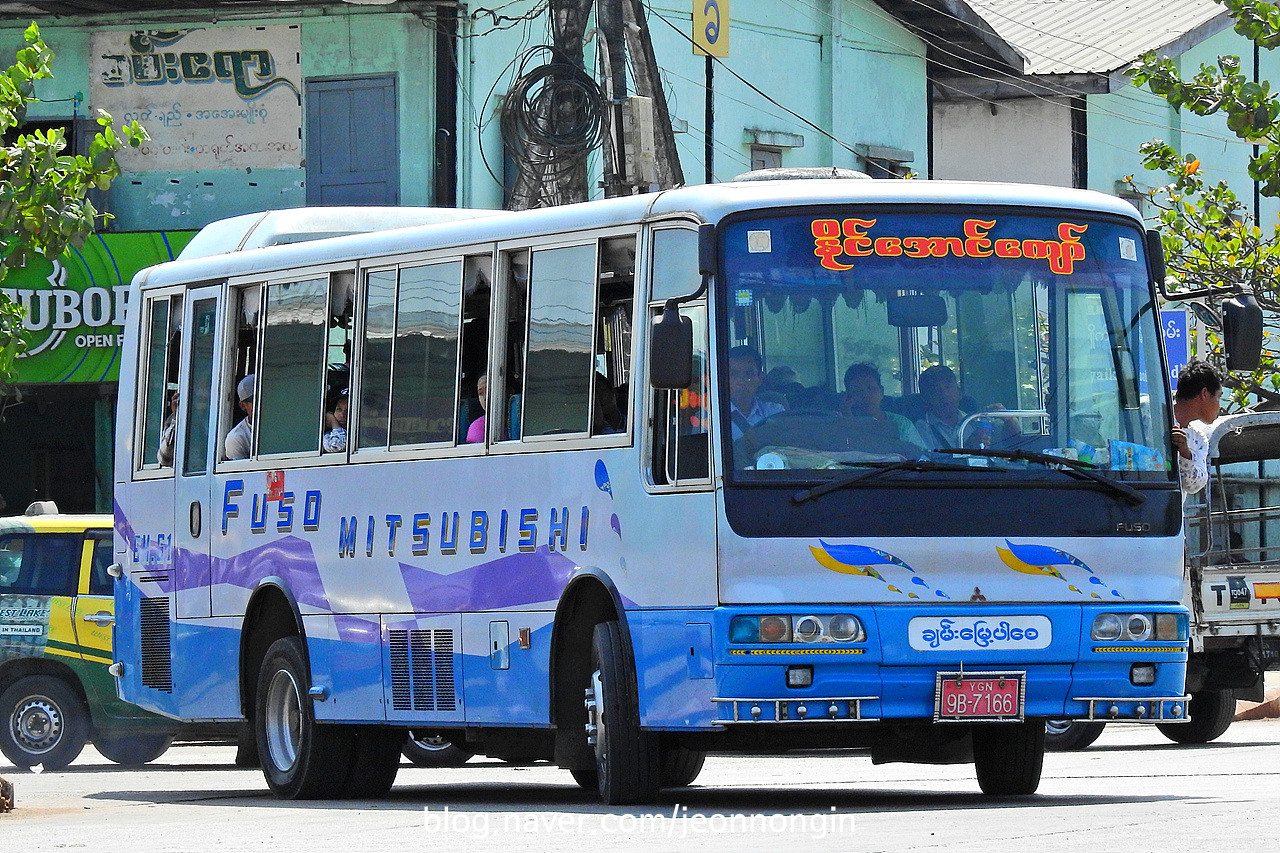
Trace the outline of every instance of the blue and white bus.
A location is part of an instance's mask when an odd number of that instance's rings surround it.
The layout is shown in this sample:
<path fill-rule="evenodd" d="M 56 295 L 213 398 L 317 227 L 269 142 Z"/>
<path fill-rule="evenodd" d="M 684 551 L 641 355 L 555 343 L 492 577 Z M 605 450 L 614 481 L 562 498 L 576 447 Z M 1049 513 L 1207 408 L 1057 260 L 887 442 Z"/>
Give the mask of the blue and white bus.
<path fill-rule="evenodd" d="M 116 477 L 117 674 L 123 698 L 174 719 L 252 722 L 269 787 L 282 798 L 379 796 L 392 785 L 406 732 L 508 760 L 552 759 L 609 803 L 649 803 L 661 788 L 691 784 L 708 752 L 867 747 L 875 761 L 973 762 L 983 792 L 1030 795 L 1039 786 L 1046 717 L 1168 722 L 1186 716 L 1187 613 L 1182 598 L 1181 508 L 1154 290 L 1163 262 L 1131 206 L 1103 194 L 1030 186 L 835 179 L 734 182 L 530 212 L 424 212 L 422 225 L 357 233 L 387 220 L 374 210 L 280 212 L 211 225 L 178 260 L 141 272 L 133 283 L 121 371 Z M 249 436 L 247 456 L 226 440 L 233 428 Z"/>

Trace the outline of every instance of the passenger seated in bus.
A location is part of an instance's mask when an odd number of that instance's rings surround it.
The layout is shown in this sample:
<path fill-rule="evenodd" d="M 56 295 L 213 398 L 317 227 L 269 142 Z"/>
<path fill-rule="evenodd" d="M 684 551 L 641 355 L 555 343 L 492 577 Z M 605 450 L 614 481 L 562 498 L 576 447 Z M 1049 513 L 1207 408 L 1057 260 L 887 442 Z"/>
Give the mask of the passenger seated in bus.
<path fill-rule="evenodd" d="M 734 441 L 741 439 L 751 428 L 763 422 L 769 417 L 785 410 L 783 404 L 761 399 L 757 396 L 763 377 L 763 365 L 761 356 L 753 347 L 743 345 L 731 348 L 729 352 L 729 382 L 731 402 L 730 411 L 732 437 Z"/>
<path fill-rule="evenodd" d="M 959 435 L 960 426 L 970 413 L 961 408 L 961 391 L 954 372 L 944 365 L 934 365 L 923 372 L 919 378 L 920 395 L 925 408 L 925 414 L 915 425 L 926 449 L 957 448 L 968 446 L 983 446 L 991 444 L 994 438 L 992 424 L 974 421 L 964 437 Z M 1019 430 L 1015 421 L 1005 420 L 1000 436 L 1002 440 L 1016 436 Z M 989 406 L 987 410 L 997 414 L 1002 406 Z"/>
<path fill-rule="evenodd" d="M 845 393 L 843 399 L 842 413 L 854 417 L 865 417 L 891 424 L 898 438 L 920 448 L 924 448 L 924 442 L 915 426 L 906 417 L 883 410 L 884 390 L 878 368 L 868 363 L 859 363 L 850 366 L 846 371 L 844 377 Z"/>
<path fill-rule="evenodd" d="M 228 433 L 224 441 L 224 460 L 248 459 L 252 450 L 252 418 L 254 399 L 255 374 L 247 374 L 237 385 L 238 406 L 245 412 L 245 417 L 236 424 Z"/>
<path fill-rule="evenodd" d="M 468 426 L 465 443 L 481 443 L 485 440 L 487 419 L 487 373 L 483 373 L 477 380 L 477 395 L 481 409 L 486 414 L 482 414 Z"/>
<path fill-rule="evenodd" d="M 177 414 L 179 395 L 177 390 L 172 390 L 167 406 L 168 412 L 162 424 L 157 452 L 157 463 L 163 467 L 172 467 L 176 440 Z"/>
<path fill-rule="evenodd" d="M 794 369 L 786 365 L 780 365 L 771 369 L 761 382 L 760 395 L 762 400 L 777 402 L 790 407 L 796 405 L 795 401 L 803 395 L 806 389 L 798 380 Z"/>
<path fill-rule="evenodd" d="M 331 399 L 326 408 L 325 422 L 326 430 L 322 437 L 322 453 L 346 452 L 348 438 L 347 434 L 348 392 L 345 387 L 331 395 Z"/>

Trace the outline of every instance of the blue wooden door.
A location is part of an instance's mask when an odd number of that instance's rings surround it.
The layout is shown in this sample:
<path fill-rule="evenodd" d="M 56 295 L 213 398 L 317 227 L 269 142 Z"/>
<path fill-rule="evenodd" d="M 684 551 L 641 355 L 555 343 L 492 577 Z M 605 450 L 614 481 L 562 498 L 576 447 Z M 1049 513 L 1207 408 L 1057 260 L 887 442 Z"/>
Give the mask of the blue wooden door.
<path fill-rule="evenodd" d="M 308 81 L 306 88 L 307 158 L 307 205 L 397 205 L 399 201 L 399 176 L 398 123 L 395 76 L 340 80 Z"/>

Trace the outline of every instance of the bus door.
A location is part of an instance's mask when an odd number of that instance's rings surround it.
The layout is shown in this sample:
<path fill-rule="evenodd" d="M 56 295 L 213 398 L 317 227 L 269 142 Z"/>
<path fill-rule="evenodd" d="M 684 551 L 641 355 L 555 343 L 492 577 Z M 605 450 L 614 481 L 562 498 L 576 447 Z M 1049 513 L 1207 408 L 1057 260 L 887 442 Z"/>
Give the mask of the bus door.
<path fill-rule="evenodd" d="M 186 302 L 183 324 L 188 333 L 183 336 L 183 374 L 179 415 L 183 426 L 178 447 L 174 507 L 175 607 L 177 618 L 211 616 L 211 590 L 210 531 L 214 518 L 211 508 L 211 467 L 216 449 L 216 430 L 211 428 L 211 418 L 218 408 L 213 401 L 220 286 L 192 289 Z"/>

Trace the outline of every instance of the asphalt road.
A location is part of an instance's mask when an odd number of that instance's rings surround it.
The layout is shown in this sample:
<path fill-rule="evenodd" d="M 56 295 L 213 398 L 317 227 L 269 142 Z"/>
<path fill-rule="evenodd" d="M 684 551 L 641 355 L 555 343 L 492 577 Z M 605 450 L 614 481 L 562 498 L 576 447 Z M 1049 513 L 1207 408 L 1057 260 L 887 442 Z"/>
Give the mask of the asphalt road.
<path fill-rule="evenodd" d="M 552 851 L 798 851 L 1073 851 L 1248 851 L 1273 848 L 1280 795 L 1280 720 L 1237 723 L 1216 743 L 1199 747 L 1176 746 L 1146 726 L 1112 726 L 1085 752 L 1047 755 L 1040 791 L 1032 798 L 998 799 L 981 796 L 970 766 L 873 765 L 865 753 L 771 757 L 712 757 L 693 788 L 665 792 L 659 806 L 606 808 L 575 786 L 567 773 L 545 764 L 519 768 L 479 758 L 455 770 L 403 767 L 390 796 L 379 802 L 296 803 L 273 800 L 259 771 L 234 768 L 232 746 L 178 745 L 149 767 L 132 771 L 109 763 L 90 748 L 67 771 L 26 774 L 0 763 L 0 772 L 16 784 L 18 809 L 0 816 L 0 853 L 52 850 L 133 851 L 441 851 L 542 853 Z"/>

